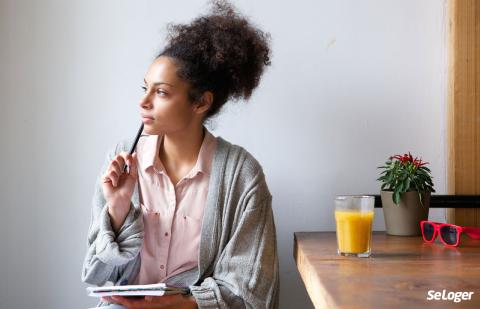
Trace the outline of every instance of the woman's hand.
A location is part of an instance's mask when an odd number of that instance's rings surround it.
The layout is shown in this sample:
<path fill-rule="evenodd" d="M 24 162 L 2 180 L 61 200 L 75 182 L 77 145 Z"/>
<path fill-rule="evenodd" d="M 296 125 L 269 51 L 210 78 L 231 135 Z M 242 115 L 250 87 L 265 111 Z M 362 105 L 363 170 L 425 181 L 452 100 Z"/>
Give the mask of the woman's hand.
<path fill-rule="evenodd" d="M 125 152 L 115 156 L 115 157 L 110 163 L 106 171 L 102 177 L 102 186 L 104 197 L 109 207 L 109 214 L 113 213 L 120 216 L 125 215 L 128 213 L 130 206 L 130 202 L 134 189 L 137 178 L 137 171 L 136 152 L 133 156 Z M 129 173 L 124 173 L 123 169 L 126 162 L 129 167 Z"/>
<path fill-rule="evenodd" d="M 122 305 L 129 309 L 193 309 L 197 309 L 198 307 L 194 297 L 177 294 L 173 295 L 157 296 L 146 296 L 140 299 L 134 298 L 124 297 L 118 296 L 106 297 L 102 297 L 102 300 Z"/>

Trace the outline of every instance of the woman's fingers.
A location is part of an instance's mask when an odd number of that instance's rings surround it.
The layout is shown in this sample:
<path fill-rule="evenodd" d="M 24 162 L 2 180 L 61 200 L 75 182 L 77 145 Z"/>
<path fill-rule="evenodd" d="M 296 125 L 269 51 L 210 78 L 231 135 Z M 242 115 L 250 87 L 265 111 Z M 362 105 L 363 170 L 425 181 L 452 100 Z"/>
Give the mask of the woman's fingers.
<path fill-rule="evenodd" d="M 122 154 L 116 155 L 114 159 L 112 161 L 109 168 L 110 169 L 114 171 L 115 171 L 118 176 L 122 174 L 123 173 L 123 169 L 125 165 L 125 159 L 123 156 L 127 154 L 123 153 Z"/>
<path fill-rule="evenodd" d="M 181 307 L 182 302 L 179 301 L 180 298 L 184 298 L 180 295 L 167 295 L 162 297 L 155 296 L 133 297 L 111 296 L 104 296 L 100 299 L 103 301 L 122 305 L 129 309 L 156 308 L 166 308 Z"/>
<path fill-rule="evenodd" d="M 101 301 L 106 302 L 113 302 L 113 299 L 109 296 L 103 296 L 102 298 L 101 296 Z"/>
<path fill-rule="evenodd" d="M 143 308 L 149 308 L 145 302 L 144 298 L 127 297 L 117 296 L 112 296 L 113 301 L 118 304 L 120 304 L 128 308 L 128 309 Z"/>
<path fill-rule="evenodd" d="M 128 154 L 124 152 L 124 153 L 116 155 L 110 164 L 104 177 L 104 182 L 111 182 L 112 186 L 116 187 L 118 185 L 118 181 L 120 176 L 123 172 L 123 169 L 126 161 L 127 160 L 123 157 L 128 155 Z"/>
<path fill-rule="evenodd" d="M 113 171 L 115 171 L 116 174 L 119 175 L 123 172 L 122 171 L 121 167 L 123 167 L 123 165 L 119 165 L 121 164 L 116 160 L 113 160 L 111 163 L 111 164 L 109 169 Z"/>
<path fill-rule="evenodd" d="M 126 152 L 122 152 L 121 154 L 116 155 L 116 157 L 114 159 L 115 162 L 117 163 L 118 167 L 121 167 L 123 171 L 123 167 L 125 164 L 125 157 L 127 154 Z"/>
<path fill-rule="evenodd" d="M 113 186 L 116 186 L 116 181 L 118 177 L 115 172 L 109 169 L 105 172 L 105 173 L 102 178 L 102 182 L 107 183 L 112 183 Z"/>
<path fill-rule="evenodd" d="M 111 170 L 108 174 L 108 177 L 111 181 L 113 187 L 116 187 L 118 183 L 119 176 L 115 171 Z"/>
<path fill-rule="evenodd" d="M 129 171 L 130 175 L 134 176 L 135 180 L 136 179 L 137 173 L 137 166 L 136 153 L 135 153 L 132 155 L 128 154 L 127 157 L 127 163 L 129 167 Z"/>
<path fill-rule="evenodd" d="M 122 154 L 116 155 L 110 164 L 106 172 L 103 177 L 103 182 L 106 183 L 111 182 L 113 187 L 117 187 L 121 176 L 124 172 L 124 168 L 125 164 L 129 166 L 129 174 L 135 178 L 136 180 L 137 176 L 137 156 L 135 152 L 132 156 L 124 151 Z"/>

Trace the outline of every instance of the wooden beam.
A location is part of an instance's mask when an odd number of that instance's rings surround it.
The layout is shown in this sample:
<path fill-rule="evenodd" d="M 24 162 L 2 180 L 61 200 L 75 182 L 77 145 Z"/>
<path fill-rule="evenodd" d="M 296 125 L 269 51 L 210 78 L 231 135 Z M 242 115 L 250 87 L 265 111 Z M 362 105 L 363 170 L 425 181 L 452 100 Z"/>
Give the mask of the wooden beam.
<path fill-rule="evenodd" d="M 480 194 L 480 56 L 480 1 L 474 0 L 448 0 L 448 52 L 449 56 L 448 75 L 447 126 L 447 186 L 448 194 Z M 470 226 L 480 226 L 480 209 L 458 209 L 447 209 L 447 222 Z"/>

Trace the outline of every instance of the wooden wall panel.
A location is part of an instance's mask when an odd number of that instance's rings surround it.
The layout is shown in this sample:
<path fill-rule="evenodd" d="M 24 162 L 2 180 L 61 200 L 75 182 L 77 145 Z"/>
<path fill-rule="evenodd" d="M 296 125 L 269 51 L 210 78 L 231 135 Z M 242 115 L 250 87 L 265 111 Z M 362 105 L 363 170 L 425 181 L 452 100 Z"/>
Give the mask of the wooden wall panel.
<path fill-rule="evenodd" d="M 448 194 L 480 194 L 480 61 L 480 0 L 448 0 L 448 36 L 449 74 L 447 118 L 447 180 Z M 480 226 L 480 209 L 447 209 L 447 222 L 470 226 Z"/>

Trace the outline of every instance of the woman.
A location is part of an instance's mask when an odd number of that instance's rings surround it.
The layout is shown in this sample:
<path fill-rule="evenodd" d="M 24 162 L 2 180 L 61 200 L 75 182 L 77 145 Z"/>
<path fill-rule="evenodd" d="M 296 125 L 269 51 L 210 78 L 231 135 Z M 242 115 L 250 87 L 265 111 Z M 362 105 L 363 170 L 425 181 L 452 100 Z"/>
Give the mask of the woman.
<path fill-rule="evenodd" d="M 270 195 L 261 166 L 246 150 L 211 134 L 204 126 L 205 121 L 216 115 L 228 99 L 249 98 L 258 84 L 265 66 L 270 64 L 268 37 L 225 3 L 215 1 L 212 12 L 185 25 L 171 26 L 167 45 L 147 70 L 145 77 L 145 94 L 140 103 L 145 135 L 141 137 L 133 156 L 127 154 L 130 144 L 123 142 L 110 152 L 97 182 L 88 237 L 88 249 L 83 266 L 82 281 L 101 286 L 109 281 L 115 284 L 149 284 L 161 282 L 190 287 L 191 296 L 174 295 L 137 299 L 117 297 L 104 299 L 101 304 L 116 303 L 129 308 L 276 308 L 278 304 L 279 283 L 276 235 Z M 129 172 L 123 172 L 124 164 L 130 165 Z"/>

